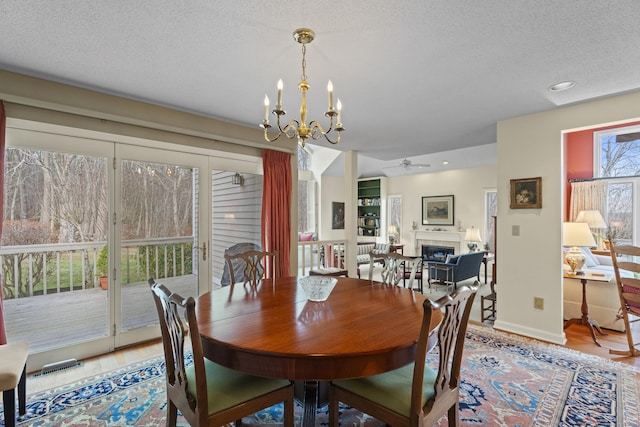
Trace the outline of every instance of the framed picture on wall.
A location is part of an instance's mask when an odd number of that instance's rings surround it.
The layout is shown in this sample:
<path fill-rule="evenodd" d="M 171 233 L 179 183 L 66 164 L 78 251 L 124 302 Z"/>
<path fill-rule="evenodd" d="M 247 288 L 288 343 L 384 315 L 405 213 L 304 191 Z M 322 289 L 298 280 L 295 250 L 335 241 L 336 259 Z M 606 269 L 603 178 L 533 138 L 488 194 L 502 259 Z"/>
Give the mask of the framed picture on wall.
<path fill-rule="evenodd" d="M 454 195 L 447 195 L 445 196 L 430 196 L 422 197 L 422 225 L 441 225 L 450 226 L 454 225 Z"/>
<path fill-rule="evenodd" d="M 344 229 L 345 219 L 344 212 L 345 214 L 345 206 L 344 202 L 332 202 L 332 229 Z"/>
<path fill-rule="evenodd" d="M 541 177 L 535 177 L 537 178 L 515 179 L 510 180 L 510 209 L 540 209 L 542 206 L 542 200 Z"/>

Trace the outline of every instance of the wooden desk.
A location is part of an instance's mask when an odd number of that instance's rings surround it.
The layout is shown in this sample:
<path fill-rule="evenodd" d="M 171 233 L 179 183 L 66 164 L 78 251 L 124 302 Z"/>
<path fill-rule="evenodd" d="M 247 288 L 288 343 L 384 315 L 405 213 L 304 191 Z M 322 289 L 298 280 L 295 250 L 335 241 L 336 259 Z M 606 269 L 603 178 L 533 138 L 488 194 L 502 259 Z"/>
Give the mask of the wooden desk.
<path fill-rule="evenodd" d="M 380 284 L 372 284 L 367 280 L 339 277 L 335 288 L 326 302 L 308 302 L 295 277 L 278 278 L 274 286 L 270 280 L 253 289 L 237 284 L 204 294 L 197 299 L 197 316 L 205 357 L 230 368 L 257 375 L 305 381 L 305 414 L 304 425 L 312 425 L 316 406 L 319 402 L 317 396 L 318 381 L 369 376 L 398 368 L 413 361 L 423 313 L 422 304 L 426 297 L 408 289 Z M 441 320 L 439 315 L 432 326 L 434 330 Z"/>
<path fill-rule="evenodd" d="M 583 275 L 572 274 L 567 271 L 564 275 L 564 278 L 575 279 L 580 280 L 582 285 L 582 299 L 581 310 L 582 316 L 579 318 L 573 318 L 565 322 L 564 329 L 565 329 L 574 324 L 579 324 L 588 326 L 590 330 L 593 341 L 599 346 L 602 345 L 597 341 L 594 328 L 602 335 L 606 335 L 599 326 L 597 322 L 589 317 L 586 291 L 587 281 L 592 281 L 607 282 L 611 279 L 612 275 L 598 274 L 595 275 L 586 271 Z"/>

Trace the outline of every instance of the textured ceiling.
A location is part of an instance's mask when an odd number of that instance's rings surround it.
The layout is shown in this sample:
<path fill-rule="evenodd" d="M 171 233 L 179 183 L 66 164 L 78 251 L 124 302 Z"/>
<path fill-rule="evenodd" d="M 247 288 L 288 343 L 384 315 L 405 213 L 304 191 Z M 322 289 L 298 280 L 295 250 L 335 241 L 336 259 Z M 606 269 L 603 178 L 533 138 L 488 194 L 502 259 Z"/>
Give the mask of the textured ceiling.
<path fill-rule="evenodd" d="M 89 2 L 84 0 L 2 0 L 0 7 L 0 68 L 256 127 L 263 117 L 263 98 L 266 92 L 275 101 L 277 79 L 284 79 L 284 107 L 290 119 L 297 115 L 300 99 L 297 86 L 300 76 L 301 49 L 291 36 L 295 28 L 308 27 L 316 31 L 316 40 L 308 46 L 309 119 L 325 120 L 327 79 L 334 81 L 335 97 L 343 101 L 344 132 L 338 150 L 355 150 L 378 161 L 380 167 L 396 166 L 406 156 L 416 163 L 434 163 L 434 154 L 496 144 L 496 121 L 609 95 L 638 90 L 640 83 L 640 2 L 634 0 L 607 2 L 599 0 L 486 0 L 397 1 L 363 0 L 342 1 L 154 0 Z M 575 88 L 552 94 L 547 87 L 562 80 L 576 80 Z M 480 154 L 495 154 L 495 149 L 484 147 L 469 156 L 471 160 L 489 161 Z"/>

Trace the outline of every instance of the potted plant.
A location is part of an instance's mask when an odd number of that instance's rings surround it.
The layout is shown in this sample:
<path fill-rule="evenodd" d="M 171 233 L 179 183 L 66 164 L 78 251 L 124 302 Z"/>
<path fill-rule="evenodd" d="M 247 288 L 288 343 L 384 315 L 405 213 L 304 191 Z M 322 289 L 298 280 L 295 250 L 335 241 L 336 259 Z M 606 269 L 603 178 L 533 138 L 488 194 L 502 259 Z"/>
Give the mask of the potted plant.
<path fill-rule="evenodd" d="M 100 285 L 103 290 L 108 290 L 108 245 L 103 246 L 98 255 L 96 262 L 96 267 L 99 278 Z"/>
<path fill-rule="evenodd" d="M 620 231 L 618 227 L 613 226 L 609 226 L 606 230 L 605 235 L 606 239 L 604 242 L 606 249 L 609 250 L 610 248 L 610 242 L 616 243 L 617 238 L 619 237 Z"/>

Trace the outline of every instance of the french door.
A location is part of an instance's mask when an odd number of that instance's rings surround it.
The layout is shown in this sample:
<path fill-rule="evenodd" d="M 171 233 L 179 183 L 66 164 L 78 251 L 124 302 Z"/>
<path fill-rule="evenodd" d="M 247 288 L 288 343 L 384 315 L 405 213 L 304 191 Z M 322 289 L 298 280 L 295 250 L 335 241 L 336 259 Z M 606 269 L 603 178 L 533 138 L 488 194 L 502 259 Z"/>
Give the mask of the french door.
<path fill-rule="evenodd" d="M 10 340 L 27 340 L 30 344 L 29 370 L 38 369 L 43 365 L 71 358 L 81 359 L 110 351 L 115 348 L 159 336 L 158 319 L 147 281 L 151 276 L 185 297 L 197 295 L 210 287 L 210 208 L 211 192 L 208 156 L 177 151 L 172 146 L 148 141 L 136 141 L 136 145 L 117 141 L 109 135 L 93 133 L 88 138 L 81 130 L 17 121 L 8 122 L 5 168 L 5 199 L 3 243 L 0 247 L 3 281 L 5 326 Z M 107 279 L 103 289 L 98 278 L 103 274 Z"/>
<path fill-rule="evenodd" d="M 181 152 L 118 144 L 115 148 L 116 157 L 114 202 L 116 206 L 113 239 L 115 251 L 110 252 L 111 270 L 110 284 L 113 284 L 115 346 L 119 347 L 158 336 L 158 322 L 156 309 L 147 284 L 149 278 L 161 282 L 184 297 L 196 297 L 208 287 L 210 246 L 208 227 L 208 210 L 200 208 L 209 206 L 210 180 L 206 179 L 208 157 Z"/>

